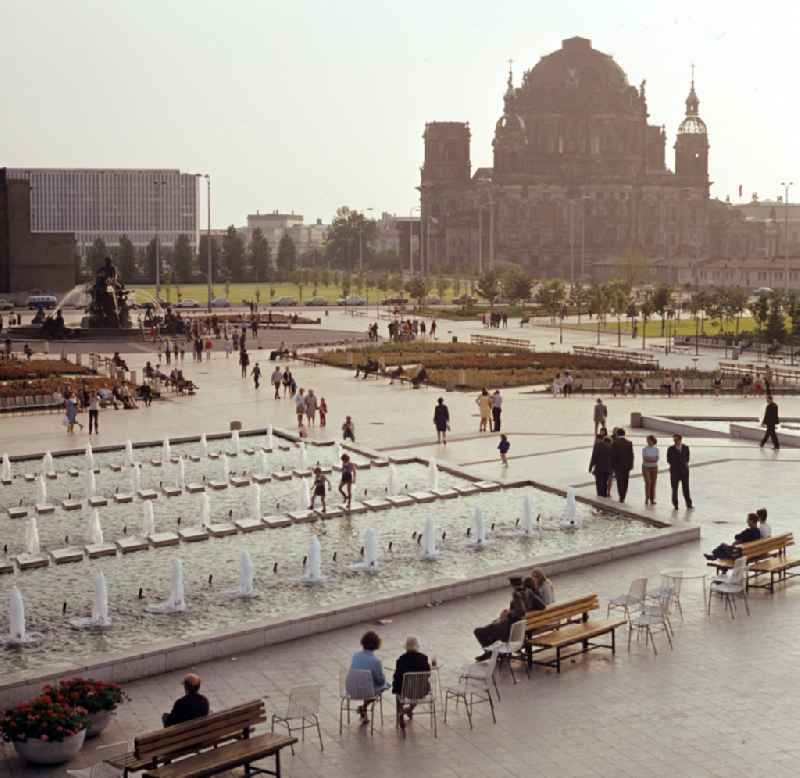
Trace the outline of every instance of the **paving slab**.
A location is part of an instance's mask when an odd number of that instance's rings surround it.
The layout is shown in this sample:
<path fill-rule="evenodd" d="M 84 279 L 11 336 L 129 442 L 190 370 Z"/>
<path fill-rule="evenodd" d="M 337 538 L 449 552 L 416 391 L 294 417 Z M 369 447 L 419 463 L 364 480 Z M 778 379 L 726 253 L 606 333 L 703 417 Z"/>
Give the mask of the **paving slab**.
<path fill-rule="evenodd" d="M 87 545 L 85 549 L 90 559 L 98 558 L 117 555 L 117 545 L 114 543 L 107 542 L 105 543 Z"/>
<path fill-rule="evenodd" d="M 134 499 L 134 495 L 131 493 L 123 492 L 119 492 L 114 494 L 113 499 L 116 504 L 125 504 L 132 503 Z"/>
<path fill-rule="evenodd" d="M 149 550 L 150 546 L 150 542 L 147 538 L 139 536 L 127 536 L 116 540 L 116 544 L 122 554 L 134 553 L 140 551 Z"/>
<path fill-rule="evenodd" d="M 209 488 L 215 491 L 220 491 L 224 490 L 228 488 L 228 483 L 224 481 L 220 480 L 211 480 L 207 482 Z"/>
<path fill-rule="evenodd" d="M 300 510 L 296 511 L 291 511 L 287 514 L 294 524 L 300 524 L 311 523 L 317 520 L 318 518 L 315 511 L 307 510 Z"/>
<path fill-rule="evenodd" d="M 289 516 L 270 515 L 263 518 L 263 522 L 265 526 L 271 529 L 285 528 L 286 527 L 292 526 L 292 520 Z"/>
<path fill-rule="evenodd" d="M 207 540 L 209 537 L 208 529 L 204 527 L 187 527 L 189 528 L 180 529 L 178 532 L 180 539 L 185 542 L 195 542 Z"/>
<path fill-rule="evenodd" d="M 257 484 L 262 485 L 271 481 L 271 475 L 267 473 L 252 473 L 251 476 L 251 480 Z"/>
<path fill-rule="evenodd" d="M 260 518 L 242 518 L 234 521 L 235 526 L 243 533 L 247 533 L 259 530 L 263 530 L 267 527 Z"/>
<path fill-rule="evenodd" d="M 6 558 L 0 558 L 0 575 L 10 574 L 14 573 L 15 569 L 14 565 L 12 561 Z"/>
<path fill-rule="evenodd" d="M 384 510 L 392 507 L 392 503 L 387 500 L 389 499 L 381 498 L 373 498 L 371 499 L 366 499 L 361 501 L 361 504 L 369 510 L 375 511 L 380 510 Z"/>
<path fill-rule="evenodd" d="M 426 503 L 433 502 L 437 499 L 437 495 L 430 491 L 426 491 L 419 491 L 411 492 L 409 495 L 415 502 L 420 503 Z"/>
<path fill-rule="evenodd" d="M 390 495 L 385 498 L 393 507 L 404 507 L 415 504 L 415 499 L 409 495 Z"/>
<path fill-rule="evenodd" d="M 292 472 L 286 471 L 274 471 L 272 474 L 272 479 L 283 482 L 291 480 L 293 476 Z"/>
<path fill-rule="evenodd" d="M 39 515 L 44 515 L 52 513 L 55 511 L 55 505 L 47 503 L 42 504 L 38 502 L 35 506 L 36 513 Z"/>
<path fill-rule="evenodd" d="M 231 485 L 236 488 L 240 488 L 245 487 L 251 485 L 251 480 L 249 477 L 241 476 L 231 476 L 230 481 Z"/>
<path fill-rule="evenodd" d="M 237 534 L 237 526 L 233 523 L 222 522 L 224 523 L 212 523 L 207 525 L 207 529 L 211 536 L 218 538 Z"/>
<path fill-rule="evenodd" d="M 459 492 L 452 488 L 435 488 L 430 490 L 437 498 L 442 499 L 451 499 L 455 498 L 459 496 Z"/>
<path fill-rule="evenodd" d="M 161 490 L 164 495 L 168 497 L 176 497 L 182 495 L 182 490 L 178 486 L 174 485 L 162 485 Z"/>
<path fill-rule="evenodd" d="M 57 480 L 58 476 L 57 472 L 53 471 L 48 471 L 45 475 L 48 480 Z"/>
<path fill-rule="evenodd" d="M 80 562 L 84 560 L 84 549 L 77 547 L 67 547 L 65 548 L 55 549 L 50 552 L 52 559 L 57 565 L 62 564 Z"/>
<path fill-rule="evenodd" d="M 153 546 L 157 548 L 167 546 L 174 546 L 179 544 L 180 539 L 177 533 L 171 532 L 159 532 L 148 536 L 148 539 Z"/>
<path fill-rule="evenodd" d="M 16 506 L 12 507 L 9 507 L 8 510 L 9 517 L 13 519 L 17 519 L 26 517 L 28 513 L 28 509 L 20 506 Z"/>
<path fill-rule="evenodd" d="M 46 567 L 49 565 L 49 558 L 43 554 L 32 554 L 25 553 L 17 555 L 16 560 L 18 567 L 23 571 Z"/>
<path fill-rule="evenodd" d="M 103 496 L 96 495 L 89 498 L 88 502 L 91 507 L 96 508 L 103 507 L 108 505 L 108 499 Z"/>
<path fill-rule="evenodd" d="M 206 487 L 203 483 L 197 482 L 191 482 L 186 485 L 186 489 L 187 493 L 192 494 L 204 492 Z"/>

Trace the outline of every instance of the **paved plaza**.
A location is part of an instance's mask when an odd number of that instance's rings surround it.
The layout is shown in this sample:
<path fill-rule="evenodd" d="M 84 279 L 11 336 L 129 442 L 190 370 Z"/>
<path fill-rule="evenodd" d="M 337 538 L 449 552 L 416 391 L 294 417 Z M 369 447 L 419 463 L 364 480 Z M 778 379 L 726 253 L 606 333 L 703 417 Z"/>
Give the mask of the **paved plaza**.
<path fill-rule="evenodd" d="M 268 711 L 283 708 L 292 685 L 321 684 L 324 753 L 311 737 L 284 761 L 285 773 L 293 778 L 416 774 L 422 778 L 518 776 L 713 776 L 796 776 L 800 737 L 794 695 L 800 628 L 800 587 L 791 583 L 772 594 L 752 592 L 749 618 L 741 610 L 733 621 L 715 601 L 711 619 L 704 614 L 701 582 L 690 581 L 682 593 L 685 618 L 675 617 L 675 651 L 657 634 L 658 657 L 642 643 L 625 650 L 626 631 L 620 630 L 617 656 L 595 651 L 566 665 L 561 675 L 538 668 L 514 686 L 507 672 L 501 675 L 496 727 L 486 711 L 477 712 L 472 732 L 462 710 L 451 712 L 434 740 L 423 715 L 414 720 L 404 740 L 394 728 L 394 701 L 387 694 L 384 725 L 372 737 L 355 723 L 338 735 L 338 677 L 366 628 L 376 628 L 384 639 L 380 657 L 392 665 L 408 633 L 419 635 L 423 651 L 439 659 L 443 684 L 454 681 L 458 668 L 480 652 L 471 629 L 490 620 L 507 604 L 508 593 L 498 592 L 398 615 L 385 624 L 364 624 L 192 667 L 204 679 L 203 688 L 215 710 L 258 696 L 268 697 Z M 474 394 L 394 385 L 383 379 L 357 380 L 348 371 L 293 363 L 298 384 L 326 398 L 330 411 L 327 431 L 312 430 L 312 439 L 336 439 L 345 414 L 355 419 L 357 443 L 387 454 L 432 456 L 494 481 L 528 479 L 554 487 L 577 486 L 579 495 L 595 495 L 590 465 L 593 396 L 558 399 L 523 388 L 504 391 L 503 427 L 512 443 L 508 468 L 499 465 L 496 434 L 479 434 Z M 706 571 L 702 553 L 741 530 L 747 512 L 766 505 L 775 533 L 800 528 L 796 514 L 800 493 L 800 449 L 762 450 L 752 442 L 707 436 L 691 437 L 693 512 L 671 510 L 668 473 L 659 476 L 656 506 L 645 509 L 639 454 L 646 430 L 628 428 L 632 411 L 652 416 L 760 417 L 764 399 L 678 397 L 606 397 L 610 426 L 625 426 L 633 442 L 637 457 L 628 498 L 629 508 L 665 521 L 701 526 L 702 540 L 555 577 L 557 599 L 596 591 L 602 602 L 626 591 L 632 578 L 645 575 L 656 585 L 662 570 Z M 195 397 L 172 397 L 136 411 L 102 411 L 95 446 L 227 430 L 234 419 L 246 428 L 294 427 L 294 404 L 289 400 L 273 400 L 267 377 L 271 369 L 266 348 L 250 356 L 264 367 L 266 384 L 256 391 L 251 380 L 241 380 L 236 360 L 216 351 L 209 362 L 184 364 L 185 371 L 201 388 Z M 80 764 L 91 764 L 95 746 L 125 740 L 160 725 L 160 716 L 180 693 L 182 671 L 127 684 L 131 698 L 98 744 L 90 743 L 80 755 Z M 4 418 L 0 424 L 0 450 L 15 454 L 84 447 L 88 435 L 67 436 L 57 413 Z M 452 437 L 446 447 L 433 444 L 432 408 L 438 396 L 444 396 L 452 417 Z M 335 312 L 325 325 L 340 332 L 361 332 L 367 321 Z M 467 339 L 479 323 L 442 323 L 440 336 Z M 545 351 L 559 331 L 536 327 L 523 332 Z M 0 763 L 0 778 L 34 774 L 13 757 Z M 800 416 L 800 398 L 780 397 L 781 416 Z M 595 340 L 591 333 L 566 332 L 564 346 Z M 128 352 L 129 364 L 138 370 L 152 354 Z M 692 365 L 690 355 L 670 355 L 671 366 Z M 710 367 L 721 354 L 700 354 L 701 366 Z M 656 432 L 663 455 L 670 435 Z M 499 334 L 519 336 L 523 331 L 513 327 Z"/>

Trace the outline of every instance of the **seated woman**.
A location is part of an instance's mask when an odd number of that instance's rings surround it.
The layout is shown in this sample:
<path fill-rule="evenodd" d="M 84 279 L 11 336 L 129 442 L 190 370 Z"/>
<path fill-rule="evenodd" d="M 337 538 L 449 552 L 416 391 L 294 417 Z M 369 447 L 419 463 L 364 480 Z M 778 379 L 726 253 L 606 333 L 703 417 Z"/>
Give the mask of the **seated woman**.
<path fill-rule="evenodd" d="M 526 603 L 526 610 L 541 610 L 551 604 L 555 601 L 554 588 L 552 583 L 540 568 L 536 568 L 531 571 L 530 577 L 524 580 L 522 593 Z"/>
<path fill-rule="evenodd" d="M 474 634 L 480 645 L 485 649 L 495 643 L 507 641 L 510 633 L 511 626 L 525 616 L 526 610 L 526 604 L 521 592 L 514 591 L 509 607 L 501 612 L 496 620 L 485 626 L 476 628 Z M 491 651 L 485 650 L 482 655 L 476 657 L 476 661 L 487 661 L 491 656 Z"/>
<path fill-rule="evenodd" d="M 389 686 L 385 678 L 381 660 L 374 654 L 380 647 L 381 641 L 376 632 L 370 630 L 362 635 L 361 642 L 362 650 L 356 652 L 352 655 L 350 670 L 346 678 L 345 684 L 347 692 L 355 698 L 359 700 L 359 695 L 363 694 L 363 690 L 358 683 L 356 676 L 351 672 L 355 670 L 367 670 L 371 673 L 375 695 L 380 696 Z M 363 725 L 369 722 L 369 706 L 373 704 L 375 700 L 365 701 L 357 708 Z"/>
<path fill-rule="evenodd" d="M 402 692 L 403 678 L 406 673 L 431 672 L 431 667 L 427 656 L 419 651 L 419 639 L 413 636 L 407 636 L 405 644 L 406 651 L 397 660 L 392 685 L 392 693 L 398 697 Z M 412 718 L 415 705 L 411 704 L 401 708 L 398 700 L 397 705 L 397 717 L 400 728 L 405 730 L 405 722 L 404 717 Z"/>

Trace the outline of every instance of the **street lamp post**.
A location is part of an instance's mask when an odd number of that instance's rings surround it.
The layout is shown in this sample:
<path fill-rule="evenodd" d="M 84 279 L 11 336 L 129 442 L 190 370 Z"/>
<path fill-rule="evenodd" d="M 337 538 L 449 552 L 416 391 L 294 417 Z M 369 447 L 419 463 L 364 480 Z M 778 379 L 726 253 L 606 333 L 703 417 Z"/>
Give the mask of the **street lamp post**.
<path fill-rule="evenodd" d="M 788 229 L 789 213 L 789 188 L 795 184 L 789 180 L 788 182 L 780 182 L 784 189 L 784 213 L 785 217 L 784 222 L 784 260 L 785 268 L 784 289 L 786 294 L 788 294 L 789 288 L 789 233 Z"/>
<path fill-rule="evenodd" d="M 166 179 L 155 179 L 153 182 L 156 190 L 158 202 L 157 209 L 157 219 L 155 239 L 155 251 L 156 255 L 155 260 L 155 295 L 157 303 L 160 304 L 160 236 L 163 195 L 163 188 L 166 184 Z"/>
<path fill-rule="evenodd" d="M 363 275 L 363 243 L 362 239 L 364 219 L 364 212 L 375 210 L 372 208 L 367 208 L 363 212 L 359 221 L 359 273 Z"/>
<path fill-rule="evenodd" d="M 415 211 L 420 211 L 420 244 L 421 242 L 421 206 L 415 206 L 410 209 L 409 216 L 409 271 L 412 278 L 414 273 L 413 248 L 413 234 L 414 230 L 413 225 L 413 216 Z"/>

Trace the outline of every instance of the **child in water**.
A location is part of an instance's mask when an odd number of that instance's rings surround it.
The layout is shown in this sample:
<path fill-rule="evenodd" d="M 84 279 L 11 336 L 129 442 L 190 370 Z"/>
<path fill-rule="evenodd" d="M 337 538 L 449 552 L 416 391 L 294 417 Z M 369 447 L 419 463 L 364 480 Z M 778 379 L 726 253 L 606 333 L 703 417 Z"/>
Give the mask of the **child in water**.
<path fill-rule="evenodd" d="M 506 434 L 500 434 L 500 442 L 498 448 L 503 466 L 507 466 L 508 464 L 507 454 L 510 448 L 510 443 L 507 438 Z"/>
<path fill-rule="evenodd" d="M 323 514 L 326 512 L 326 493 L 331 487 L 330 481 L 322 472 L 320 467 L 314 468 L 314 478 L 311 502 L 308 510 L 314 510 L 315 502 L 317 497 L 321 498 Z"/>

